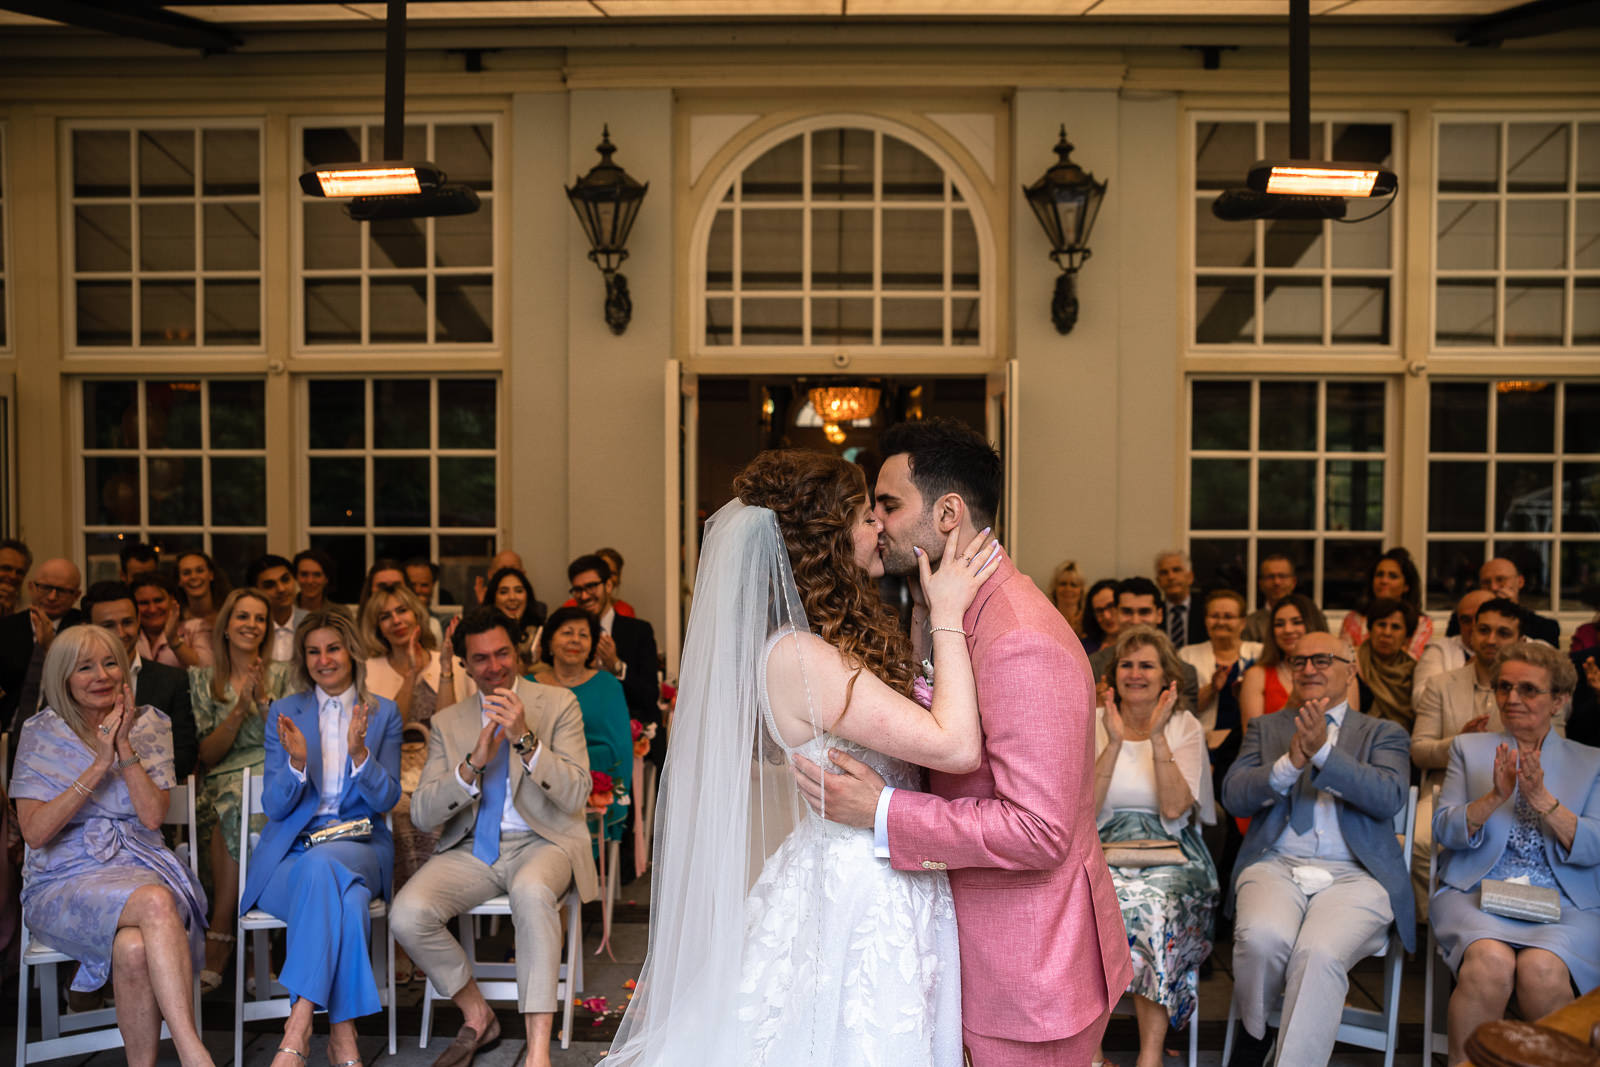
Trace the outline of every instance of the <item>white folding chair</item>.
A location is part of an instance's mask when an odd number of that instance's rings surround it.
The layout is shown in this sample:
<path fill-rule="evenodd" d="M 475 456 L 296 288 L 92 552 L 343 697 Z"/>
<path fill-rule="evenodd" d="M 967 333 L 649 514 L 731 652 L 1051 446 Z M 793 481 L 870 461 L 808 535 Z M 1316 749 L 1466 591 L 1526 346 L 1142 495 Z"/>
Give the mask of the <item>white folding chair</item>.
<path fill-rule="evenodd" d="M 1187 1027 L 1188 1035 L 1188 1067 L 1198 1067 L 1198 1033 L 1199 1011 L 1198 998 Z M 1137 1016 L 1132 993 L 1124 993 L 1112 1010 L 1112 1014 Z M 1198 975 L 1197 970 L 1192 975 L 1198 989 Z"/>
<path fill-rule="evenodd" d="M 282 1018 L 289 1016 L 292 1000 L 287 991 L 270 973 L 269 931 L 287 929 L 284 921 L 258 907 L 238 917 L 238 929 L 241 942 L 235 955 L 236 978 L 233 1055 L 235 1064 L 243 1063 L 243 1027 L 246 1020 Z M 370 949 L 373 972 L 385 976 L 386 981 L 379 989 L 380 1001 L 387 1008 L 388 1047 L 391 1057 L 396 1051 L 396 1007 L 393 933 L 389 923 L 387 902 L 375 897 L 369 907 L 372 924 Z M 243 772 L 243 801 L 241 808 L 239 880 L 241 897 L 247 877 L 250 853 L 255 845 L 250 829 L 251 813 L 260 809 L 264 778 L 247 768 Z M 244 939 L 247 933 L 252 938 L 255 964 L 255 993 L 246 1001 Z M 392 816 L 386 816 L 386 823 L 392 828 Z"/>
<path fill-rule="evenodd" d="M 1384 1067 L 1393 1067 L 1404 948 L 1392 929 L 1384 944 L 1371 957 L 1384 959 L 1384 983 L 1382 1010 L 1363 1009 L 1346 1004 L 1342 1012 L 1336 1040 L 1384 1053 Z M 1394 824 L 1397 837 L 1401 839 L 1406 877 L 1410 877 L 1418 793 L 1417 786 L 1410 786 L 1406 807 L 1395 813 Z M 1222 1062 L 1225 1067 L 1230 1058 L 1238 1015 L 1236 1001 L 1230 1000 Z M 1281 1002 L 1269 1015 L 1268 1026 L 1275 1029 L 1281 1022 Z"/>
<path fill-rule="evenodd" d="M 25 922 L 20 929 L 16 1063 L 20 1065 L 122 1047 L 114 1006 L 63 1015 L 60 1011 L 56 966 L 73 963 L 73 958 L 51 948 L 47 943 L 32 939 Z M 193 777 L 171 789 L 166 824 L 187 826 L 186 839 L 177 852 L 198 878 L 194 781 Z M 39 989 L 41 1013 L 41 1039 L 27 1041 L 31 969 Z M 198 973 L 193 983 L 193 1009 L 196 1028 L 201 1030 L 201 1006 Z M 160 1037 L 170 1039 L 170 1030 L 163 1020 Z"/>
<path fill-rule="evenodd" d="M 1444 1020 L 1436 1018 L 1435 979 L 1442 974 L 1441 980 L 1444 984 L 1443 1005 L 1448 1005 L 1453 978 L 1448 966 L 1441 966 L 1445 959 L 1433 931 L 1430 918 L 1426 932 L 1426 957 L 1424 983 L 1423 1038 L 1422 1067 L 1431 1067 L 1434 1053 L 1444 1054 L 1448 1048 L 1447 1011 L 1441 1010 Z M 1435 838 L 1430 855 L 1428 889 L 1430 901 L 1437 887 L 1440 846 Z M 1438 811 L 1439 785 L 1432 786 L 1433 811 Z M 1436 1024 L 1445 1026 L 1445 1029 L 1435 1029 Z"/>
<path fill-rule="evenodd" d="M 486 1000 L 518 1000 L 515 962 L 487 962 L 478 960 L 476 952 L 475 916 L 511 916 L 510 896 L 499 895 L 458 916 L 459 940 L 466 955 L 470 971 Z M 565 958 L 558 971 L 557 1000 L 563 1003 L 562 1026 L 559 1036 L 561 1048 L 568 1049 L 573 1035 L 573 1015 L 576 996 L 582 990 L 583 971 L 581 900 L 575 887 L 566 892 L 561 904 L 567 923 Z M 430 976 L 426 983 L 423 998 L 419 1048 L 426 1048 L 431 1035 L 433 1005 L 435 1001 L 450 999 L 437 990 Z"/>

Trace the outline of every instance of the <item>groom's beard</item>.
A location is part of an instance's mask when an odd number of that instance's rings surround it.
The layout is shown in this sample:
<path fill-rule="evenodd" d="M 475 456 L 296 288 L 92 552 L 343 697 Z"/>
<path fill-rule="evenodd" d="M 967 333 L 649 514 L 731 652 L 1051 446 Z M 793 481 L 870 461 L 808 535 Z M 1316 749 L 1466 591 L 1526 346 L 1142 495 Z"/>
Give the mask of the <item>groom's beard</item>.
<path fill-rule="evenodd" d="M 898 577 L 915 577 L 918 572 L 916 556 L 909 549 L 902 552 L 891 549 L 888 545 L 884 545 L 880 552 L 886 575 Z"/>

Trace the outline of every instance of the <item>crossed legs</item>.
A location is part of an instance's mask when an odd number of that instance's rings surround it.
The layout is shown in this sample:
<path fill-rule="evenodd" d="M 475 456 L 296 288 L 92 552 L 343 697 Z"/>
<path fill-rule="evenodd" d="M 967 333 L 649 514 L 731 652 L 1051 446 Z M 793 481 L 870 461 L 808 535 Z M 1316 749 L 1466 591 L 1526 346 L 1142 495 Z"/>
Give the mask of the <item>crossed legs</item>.
<path fill-rule="evenodd" d="M 112 978 L 117 1002 L 117 1021 L 124 1040 L 126 1061 L 138 1067 L 152 1067 L 156 1062 L 162 1019 L 166 1021 L 181 1062 L 185 1065 L 210 1065 L 213 1061 L 196 1031 L 191 1001 L 193 974 L 188 935 L 174 895 L 165 886 L 147 885 L 133 892 L 123 909 L 114 941 Z"/>

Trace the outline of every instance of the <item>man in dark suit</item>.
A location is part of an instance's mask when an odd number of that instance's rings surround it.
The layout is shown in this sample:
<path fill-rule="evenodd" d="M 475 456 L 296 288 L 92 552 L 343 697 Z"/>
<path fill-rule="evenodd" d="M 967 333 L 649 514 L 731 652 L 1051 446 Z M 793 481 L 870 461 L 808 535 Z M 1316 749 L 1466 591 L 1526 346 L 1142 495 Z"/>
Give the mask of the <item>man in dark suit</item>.
<path fill-rule="evenodd" d="M 166 714 L 171 721 L 175 773 L 180 783 L 193 772 L 197 758 L 197 730 L 192 712 L 188 674 L 184 670 L 142 658 L 138 651 L 139 623 L 133 592 L 122 582 L 105 581 L 91 585 L 82 602 L 90 624 L 110 630 L 123 644 L 127 652 L 135 688 L 134 699 L 137 706 L 152 706 Z"/>
<path fill-rule="evenodd" d="M 599 555 L 578 556 L 569 566 L 570 594 L 578 605 L 598 620 L 602 635 L 596 652 L 599 666 L 615 675 L 621 681 L 631 717 L 647 724 L 660 723 L 657 645 L 649 622 L 616 613 L 612 598 L 615 582 L 608 563 Z M 664 737 L 659 732 L 648 757 L 659 766 L 664 756 Z"/>
<path fill-rule="evenodd" d="M 1479 588 L 1492 592 L 1494 596 L 1504 598 L 1518 604 L 1523 610 L 1522 631 L 1526 637 L 1544 642 L 1556 648 L 1560 648 L 1560 625 L 1557 620 L 1539 615 L 1521 604 L 1519 598 L 1526 580 L 1513 560 L 1502 557 L 1496 557 L 1485 562 L 1479 572 Z"/>
<path fill-rule="evenodd" d="M 71 560 L 56 558 L 41 562 L 29 584 L 31 607 L 0 619 L 0 723 L 10 730 L 14 739 L 23 722 L 37 710 L 43 655 L 59 630 L 83 620 L 81 614 L 73 608 L 80 591 L 81 574 Z"/>
<path fill-rule="evenodd" d="M 1383 945 L 1392 927 L 1408 952 L 1416 946 L 1413 886 L 1394 829 L 1395 815 L 1405 809 L 1410 778 L 1409 738 L 1401 726 L 1357 712 L 1343 700 L 1354 670 L 1354 650 L 1338 635 L 1306 633 L 1288 661 L 1305 704 L 1296 711 L 1261 716 L 1249 723 L 1240 752 L 1221 784 L 1223 806 L 1234 816 L 1252 818 L 1235 866 L 1234 998 L 1242 1026 L 1232 1060 L 1234 1067 L 1260 1067 L 1271 1043 L 1266 1017 L 1280 994 L 1283 1001 L 1276 1067 L 1325 1065 L 1333 1051 L 1351 966 Z"/>
<path fill-rule="evenodd" d="M 1170 549 L 1158 553 L 1154 560 L 1156 585 L 1162 590 L 1164 614 L 1162 625 L 1175 650 L 1208 639 L 1202 620 L 1203 597 L 1195 588 L 1195 578 L 1188 554 L 1182 550 Z"/>

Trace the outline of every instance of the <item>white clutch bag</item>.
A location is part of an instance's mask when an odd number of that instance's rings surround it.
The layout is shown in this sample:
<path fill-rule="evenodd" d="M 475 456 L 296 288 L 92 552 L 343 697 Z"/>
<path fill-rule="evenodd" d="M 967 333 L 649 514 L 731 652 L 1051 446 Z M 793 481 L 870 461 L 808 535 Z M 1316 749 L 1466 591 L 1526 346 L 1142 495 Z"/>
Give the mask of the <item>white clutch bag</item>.
<path fill-rule="evenodd" d="M 1558 892 L 1553 889 L 1487 878 L 1480 883 L 1480 909 L 1487 913 L 1519 920 L 1546 923 L 1559 922 L 1561 915 Z"/>

